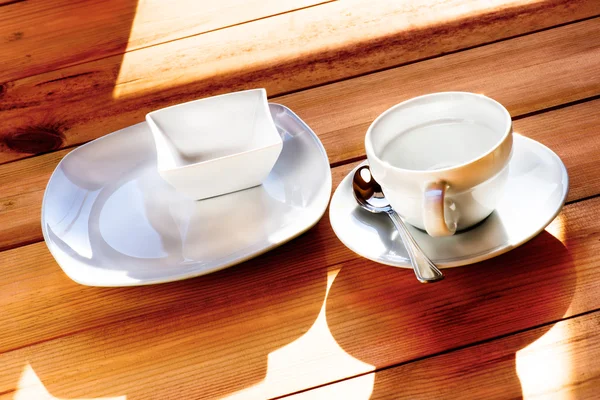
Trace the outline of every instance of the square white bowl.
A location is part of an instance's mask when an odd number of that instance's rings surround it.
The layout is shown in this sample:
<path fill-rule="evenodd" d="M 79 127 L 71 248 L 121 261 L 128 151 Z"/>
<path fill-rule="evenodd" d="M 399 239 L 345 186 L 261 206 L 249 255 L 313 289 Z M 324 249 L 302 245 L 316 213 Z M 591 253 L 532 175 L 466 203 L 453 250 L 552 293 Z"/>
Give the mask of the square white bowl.
<path fill-rule="evenodd" d="M 283 144 L 270 113 L 265 89 L 255 89 L 216 96 L 180 104 L 152 112 L 146 115 L 146 120 L 151 130 L 156 147 L 158 172 L 163 178 L 179 191 L 197 200 L 208 198 L 260 185 L 269 174 L 281 152 Z"/>

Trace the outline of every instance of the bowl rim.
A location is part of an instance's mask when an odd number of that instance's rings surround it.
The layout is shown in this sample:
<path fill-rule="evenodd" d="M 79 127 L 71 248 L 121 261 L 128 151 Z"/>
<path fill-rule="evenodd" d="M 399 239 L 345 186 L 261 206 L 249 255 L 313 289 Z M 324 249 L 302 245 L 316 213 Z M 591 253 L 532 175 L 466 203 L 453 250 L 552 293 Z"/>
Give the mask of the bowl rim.
<path fill-rule="evenodd" d="M 157 160 L 157 167 L 160 172 L 165 172 L 176 171 L 199 167 L 216 163 L 229 159 L 256 152 L 263 151 L 274 148 L 282 149 L 283 145 L 283 141 L 277 129 L 269 108 L 267 93 L 265 88 L 251 89 L 221 94 L 222 95 L 211 96 L 186 102 L 155 110 L 146 114 L 146 120 L 154 138 L 158 135 L 168 141 L 172 139 L 160 129 L 153 119 L 153 115 L 160 113 L 166 110 L 178 107 L 210 101 L 216 98 L 231 97 L 237 96 L 243 93 L 254 92 L 259 93 L 259 101 L 266 111 L 267 117 L 271 122 L 272 130 L 273 134 L 268 134 L 268 137 L 274 139 L 269 143 L 244 150 L 200 161 L 194 162 L 172 167 L 164 167 Z M 155 138 L 154 142 L 157 156 L 158 157 L 159 152 L 165 153 L 166 152 L 171 153 L 172 150 L 157 146 Z"/>

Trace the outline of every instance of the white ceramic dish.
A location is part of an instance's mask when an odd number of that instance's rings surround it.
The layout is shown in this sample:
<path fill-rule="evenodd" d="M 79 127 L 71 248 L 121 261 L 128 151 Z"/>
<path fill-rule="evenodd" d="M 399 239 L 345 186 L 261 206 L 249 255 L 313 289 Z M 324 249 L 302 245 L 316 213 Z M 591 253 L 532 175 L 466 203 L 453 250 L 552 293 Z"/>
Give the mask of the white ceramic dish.
<path fill-rule="evenodd" d="M 543 230 L 558 214 L 564 204 L 568 190 L 568 176 L 565 166 L 557 155 L 545 146 L 529 138 L 514 133 L 513 155 L 509 165 L 509 174 L 505 189 L 496 209 L 486 220 L 469 230 L 446 237 L 432 237 L 413 227 L 409 228 L 424 252 L 440 267 L 455 267 L 474 263 L 491 258 L 506 252 L 530 240 Z M 393 266 L 411 268 L 406 251 L 398 238 L 391 221 L 384 215 L 375 215 L 361 209 L 357 206 L 352 193 L 352 171 L 340 184 L 333 195 L 330 207 L 330 219 L 334 232 L 345 245 L 359 255 L 377 262 Z"/>
<path fill-rule="evenodd" d="M 195 199 L 204 199 L 256 186 L 262 183 L 270 173 L 282 150 L 282 140 L 273 121 L 269 108 L 265 89 L 255 89 L 220 95 L 167 107 L 147 114 L 146 119 L 154 138 L 156 148 L 158 169 L 160 175 L 179 191 Z"/>
<path fill-rule="evenodd" d="M 144 122 L 113 133 L 75 149 L 60 162 L 49 181 L 42 204 L 42 230 L 47 245 L 55 259 L 69 277 L 82 284 L 94 286 L 125 286 L 151 284 L 184 279 L 205 274 L 236 264 L 265 252 L 299 235 L 314 225 L 325 212 L 331 193 L 331 174 L 325 150 L 316 135 L 290 110 L 280 105 L 270 104 L 270 111 L 283 141 L 281 156 L 262 185 L 233 193 L 200 201 L 194 201 L 177 191 L 160 177 L 157 170 L 155 149 L 151 132 Z"/>

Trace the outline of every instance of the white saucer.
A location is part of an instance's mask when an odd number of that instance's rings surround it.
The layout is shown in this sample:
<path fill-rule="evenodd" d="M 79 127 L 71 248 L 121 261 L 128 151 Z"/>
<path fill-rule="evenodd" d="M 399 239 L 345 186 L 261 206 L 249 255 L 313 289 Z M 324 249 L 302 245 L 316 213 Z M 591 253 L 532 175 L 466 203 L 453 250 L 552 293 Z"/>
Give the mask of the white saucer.
<path fill-rule="evenodd" d="M 317 223 L 327 208 L 331 191 L 331 173 L 326 152 L 316 135 L 292 112 L 284 106 L 271 104 L 270 111 L 283 141 L 283 149 L 277 162 L 263 185 L 233 193 L 200 201 L 193 201 L 178 192 L 158 175 L 155 148 L 150 130 L 146 123 L 141 123 L 113 133 L 75 149 L 60 162 L 47 185 L 42 207 L 42 226 L 44 238 L 51 253 L 68 276 L 81 284 L 96 286 L 124 286 L 150 284 L 184 279 L 205 274 L 239 263 L 276 247 L 303 233 Z"/>
<path fill-rule="evenodd" d="M 474 263 L 491 258 L 506 252 L 530 240 L 543 230 L 557 215 L 564 204 L 568 190 L 568 176 L 565 166 L 557 155 L 545 146 L 531 139 L 515 134 L 513 155 L 509 165 L 509 177 L 504 194 L 496 210 L 483 222 L 471 229 L 450 237 L 434 238 L 415 228 L 409 227 L 416 240 L 427 255 L 440 267 L 455 267 Z M 334 232 L 345 245 L 359 255 L 377 262 L 394 266 L 410 268 L 408 256 L 395 231 L 391 222 L 387 216 L 371 214 L 357 206 L 352 193 L 352 179 L 355 169 L 343 179 L 333 195 L 330 207 L 330 219 Z"/>

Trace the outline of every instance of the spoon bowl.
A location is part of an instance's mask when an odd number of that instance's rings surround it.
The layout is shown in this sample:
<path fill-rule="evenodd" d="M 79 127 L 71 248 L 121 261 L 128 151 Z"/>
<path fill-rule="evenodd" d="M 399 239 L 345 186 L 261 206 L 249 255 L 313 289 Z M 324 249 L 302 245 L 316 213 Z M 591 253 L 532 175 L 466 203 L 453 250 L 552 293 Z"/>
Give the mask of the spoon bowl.
<path fill-rule="evenodd" d="M 353 177 L 353 194 L 359 206 L 369 212 L 377 214 L 382 213 L 386 214 L 390 217 L 396 228 L 408 253 L 411 264 L 418 280 L 422 283 L 429 283 L 439 281 L 443 279 L 444 275 L 424 253 L 418 245 L 410 233 L 405 224 L 400 217 L 393 209 L 387 200 L 380 185 L 376 182 L 372 176 L 368 165 L 364 165 L 357 169 Z"/>

